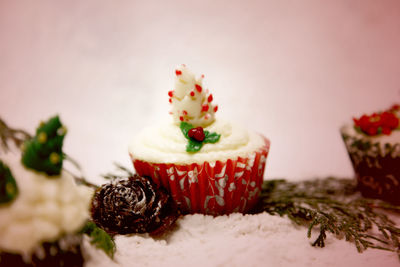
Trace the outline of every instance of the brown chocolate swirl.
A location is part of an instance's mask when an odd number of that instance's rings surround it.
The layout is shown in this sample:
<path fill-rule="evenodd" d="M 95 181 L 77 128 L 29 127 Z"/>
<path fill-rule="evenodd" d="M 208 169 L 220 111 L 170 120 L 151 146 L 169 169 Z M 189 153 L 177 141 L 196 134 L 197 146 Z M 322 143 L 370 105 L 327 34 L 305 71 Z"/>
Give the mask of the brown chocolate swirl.
<path fill-rule="evenodd" d="M 160 229 L 164 229 L 172 224 L 179 216 L 178 212 L 170 197 L 162 188 L 158 188 L 148 179 L 139 175 L 135 175 L 127 179 L 118 179 L 102 186 L 95 193 L 92 203 L 91 209 L 93 221 L 107 232 L 111 234 L 126 234 L 135 233 L 156 232 Z"/>

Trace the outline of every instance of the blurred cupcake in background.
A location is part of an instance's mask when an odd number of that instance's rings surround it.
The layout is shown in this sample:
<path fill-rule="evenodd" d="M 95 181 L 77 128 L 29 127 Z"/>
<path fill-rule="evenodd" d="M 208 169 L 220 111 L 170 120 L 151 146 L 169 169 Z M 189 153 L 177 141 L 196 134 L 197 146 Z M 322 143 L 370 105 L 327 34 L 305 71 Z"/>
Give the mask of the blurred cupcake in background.
<path fill-rule="evenodd" d="M 400 204 L 400 125 L 399 121 L 400 115 L 400 105 L 394 105 L 389 109 L 384 111 L 371 114 L 365 114 L 358 118 L 353 118 L 353 124 L 342 126 L 341 133 L 356 174 L 359 189 L 365 197 L 381 199 L 396 204 Z"/>
<path fill-rule="evenodd" d="M 135 137 L 129 147 L 129 151 L 134 167 L 139 175 L 150 177 L 156 185 L 161 185 L 171 194 L 172 198 L 184 213 L 199 213 L 216 215 L 237 212 L 245 212 L 252 208 L 256 202 L 261 189 L 266 161 L 270 145 L 269 140 L 263 136 L 249 131 L 235 124 L 214 118 L 219 107 L 214 103 L 214 97 L 209 91 L 203 88 L 202 82 L 204 75 L 197 78 L 184 64 L 175 69 L 175 83 L 174 90 L 168 92 L 170 102 L 172 107 L 171 113 L 171 119 L 159 125 L 155 125 L 145 129 Z"/>
<path fill-rule="evenodd" d="M 84 260 L 81 251 L 82 234 L 81 230 L 89 218 L 89 206 L 92 193 L 90 189 L 75 184 L 73 177 L 62 169 L 64 155 L 62 151 L 63 140 L 67 130 L 61 123 L 58 117 L 54 117 L 46 123 L 42 123 L 37 130 L 36 136 L 24 143 L 22 157 L 18 149 L 10 151 L 0 151 L 0 266 L 83 266 Z"/>

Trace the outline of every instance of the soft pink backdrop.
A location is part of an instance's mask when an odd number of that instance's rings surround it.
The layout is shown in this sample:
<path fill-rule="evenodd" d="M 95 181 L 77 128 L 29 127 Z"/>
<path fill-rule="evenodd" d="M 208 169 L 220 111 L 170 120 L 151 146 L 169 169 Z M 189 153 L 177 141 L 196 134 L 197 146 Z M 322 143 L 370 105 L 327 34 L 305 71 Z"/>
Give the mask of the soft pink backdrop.
<path fill-rule="evenodd" d="M 236 121 L 269 137 L 273 141 L 265 178 L 282 177 L 297 179 L 333 175 L 351 177 L 353 172 L 338 131 L 339 127 L 353 116 L 385 108 L 400 99 L 400 1 L 349 0 L 325 1 L 177 1 L 3 1 L 0 6 L 0 115 L 12 125 L 33 131 L 40 120 L 58 112 L 69 130 L 64 149 L 79 161 L 90 179 L 97 180 L 100 174 L 113 169 L 112 162 L 117 161 L 129 166 L 127 146 L 135 132 L 166 114 L 169 110 L 167 92 L 172 89 L 174 65 L 185 63 L 195 72 L 206 76 L 205 80 L 220 107 L 219 116 Z"/>

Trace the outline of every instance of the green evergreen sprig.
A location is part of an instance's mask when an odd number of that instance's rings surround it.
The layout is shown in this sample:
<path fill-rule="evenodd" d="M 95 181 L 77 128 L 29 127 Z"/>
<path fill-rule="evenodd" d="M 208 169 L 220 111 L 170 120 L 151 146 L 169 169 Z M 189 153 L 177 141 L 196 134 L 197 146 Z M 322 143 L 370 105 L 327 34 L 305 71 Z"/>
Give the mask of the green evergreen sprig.
<path fill-rule="evenodd" d="M 103 250 L 111 259 L 113 259 L 116 249 L 115 243 L 113 238 L 106 232 L 102 229 L 97 226 L 94 222 L 89 221 L 84 227 L 82 231 L 82 232 L 90 237 L 90 243 L 95 246 L 99 249 Z"/>
<path fill-rule="evenodd" d="M 206 130 L 204 130 L 204 139 L 203 141 L 199 141 L 189 137 L 189 131 L 194 127 L 193 125 L 186 122 L 181 122 L 180 124 L 180 128 L 184 136 L 188 141 L 188 143 L 186 147 L 186 151 L 189 152 L 199 152 L 202 147 L 204 143 L 214 143 L 218 142 L 221 136 L 221 135 L 214 132 L 210 132 Z"/>
<path fill-rule="evenodd" d="M 0 147 L 0 151 L 8 152 L 10 149 L 10 143 L 13 143 L 17 148 L 21 149 L 25 148 L 23 144 L 33 138 L 29 133 L 21 129 L 12 128 L 5 123 L 5 121 L 0 118 L 0 141 L 1 145 Z M 71 172 L 64 168 L 64 170 L 70 173 L 78 184 L 82 184 L 89 187 L 96 189 L 98 186 L 88 181 L 82 174 L 78 175 Z M 63 152 L 62 157 L 65 161 L 67 161 L 78 170 L 79 173 L 82 173 L 81 168 L 77 161 L 72 158 L 67 154 Z"/>
<path fill-rule="evenodd" d="M 259 204 L 251 213 L 256 213 L 264 211 L 272 215 L 286 216 L 295 223 L 299 225 L 304 225 L 308 227 L 307 236 L 311 238 L 313 228 L 319 231 L 318 237 L 312 242 L 312 246 L 325 247 L 325 241 L 328 237 L 327 232 L 339 238 L 344 237 L 346 241 L 352 242 L 360 253 L 370 248 L 396 252 L 400 261 L 400 229 L 382 209 L 400 214 L 400 207 L 378 200 L 363 198 L 358 191 L 354 181 L 350 179 L 340 179 L 331 177 L 326 179 L 304 181 L 296 183 L 283 180 L 269 180 L 264 182 Z"/>
<path fill-rule="evenodd" d="M 6 204 L 12 202 L 17 196 L 19 192 L 16 182 L 9 168 L 0 160 L 0 204 Z"/>
<path fill-rule="evenodd" d="M 63 163 L 64 155 L 62 151 L 63 141 L 66 134 L 66 128 L 62 125 L 58 116 L 50 118 L 46 123 L 41 123 L 37 129 L 34 137 L 24 143 L 23 148 L 22 163 L 29 168 L 37 171 L 44 172 L 50 176 L 55 175 L 59 175 L 61 171 Z"/>

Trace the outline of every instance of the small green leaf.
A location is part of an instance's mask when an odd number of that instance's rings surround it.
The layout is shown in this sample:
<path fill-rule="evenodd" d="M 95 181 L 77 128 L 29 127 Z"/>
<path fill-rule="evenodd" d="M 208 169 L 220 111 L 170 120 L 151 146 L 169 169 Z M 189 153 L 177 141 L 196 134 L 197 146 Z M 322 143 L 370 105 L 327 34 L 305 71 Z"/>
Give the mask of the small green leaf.
<path fill-rule="evenodd" d="M 94 245 L 99 249 L 103 250 L 111 259 L 114 257 L 115 249 L 116 251 L 115 244 L 115 243 L 113 239 L 109 234 L 92 222 L 88 222 L 84 227 L 82 231 L 82 233 L 86 234 L 87 235 L 91 238 L 90 243 Z"/>
<path fill-rule="evenodd" d="M 189 138 L 188 143 L 186 147 L 186 151 L 189 152 L 198 152 L 202 147 L 203 143 L 192 139 L 190 139 Z"/>
<path fill-rule="evenodd" d="M 15 180 L 9 168 L 0 160 L 0 204 L 8 203 L 14 200 L 18 194 L 18 188 Z"/>
<path fill-rule="evenodd" d="M 218 142 L 221 136 L 221 135 L 214 132 L 210 133 L 209 131 L 204 131 L 205 135 L 205 138 L 203 142 L 206 143 L 214 143 Z"/>
<path fill-rule="evenodd" d="M 189 130 L 193 128 L 193 125 L 190 124 L 186 122 L 181 122 L 180 124 L 180 128 L 182 132 L 187 139 L 191 139 L 190 138 L 188 135 Z"/>

